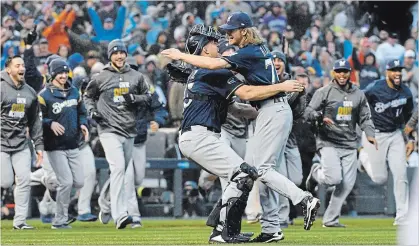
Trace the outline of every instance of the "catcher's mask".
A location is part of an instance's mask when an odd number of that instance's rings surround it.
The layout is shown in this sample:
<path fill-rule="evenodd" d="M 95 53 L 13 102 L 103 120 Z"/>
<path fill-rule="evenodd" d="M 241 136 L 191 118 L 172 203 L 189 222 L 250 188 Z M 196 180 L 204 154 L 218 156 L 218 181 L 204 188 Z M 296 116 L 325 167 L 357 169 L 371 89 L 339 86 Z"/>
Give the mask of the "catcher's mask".
<path fill-rule="evenodd" d="M 210 26 L 206 27 L 202 24 L 198 24 L 198 25 L 193 26 L 189 34 L 185 47 L 186 51 L 190 54 L 197 55 L 199 55 L 202 50 L 203 47 L 211 41 L 217 41 L 223 37 L 219 32 L 212 27 Z"/>

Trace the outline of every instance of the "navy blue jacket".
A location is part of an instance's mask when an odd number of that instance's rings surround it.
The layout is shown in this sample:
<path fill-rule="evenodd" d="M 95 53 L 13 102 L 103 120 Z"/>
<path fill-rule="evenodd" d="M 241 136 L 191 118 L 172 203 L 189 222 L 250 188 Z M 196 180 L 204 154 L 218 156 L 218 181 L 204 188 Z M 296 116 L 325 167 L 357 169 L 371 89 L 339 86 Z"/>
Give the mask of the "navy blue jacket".
<path fill-rule="evenodd" d="M 83 125 L 87 126 L 86 111 L 79 91 L 67 81 L 66 88 L 62 90 L 49 83 L 39 94 L 38 99 L 41 107 L 43 120 L 43 131 L 45 151 L 64 150 L 75 149 L 79 147 L 79 139 L 81 132 L 80 126 Z M 57 122 L 65 128 L 64 134 L 60 136 L 56 136 L 52 130 L 51 125 L 53 121 Z"/>
<path fill-rule="evenodd" d="M 405 123 L 409 120 L 412 114 L 413 104 L 412 94 L 410 90 L 406 85 L 402 84 L 400 89 L 396 89 L 390 88 L 385 79 L 379 80 L 372 83 L 366 88 L 364 92 L 370 106 L 373 123 L 377 132 L 393 132 L 404 127 Z"/>

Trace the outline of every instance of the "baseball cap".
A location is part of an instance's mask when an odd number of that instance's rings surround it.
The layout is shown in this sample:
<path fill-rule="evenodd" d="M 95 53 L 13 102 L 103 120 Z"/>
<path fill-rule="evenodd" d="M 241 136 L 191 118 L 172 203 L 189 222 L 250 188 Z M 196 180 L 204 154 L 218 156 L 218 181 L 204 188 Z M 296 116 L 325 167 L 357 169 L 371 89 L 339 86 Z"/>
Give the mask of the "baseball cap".
<path fill-rule="evenodd" d="M 405 58 L 415 58 L 416 57 L 416 53 L 412 50 L 407 50 L 404 55 Z"/>
<path fill-rule="evenodd" d="M 281 3 L 279 2 L 274 2 L 271 4 L 271 8 L 277 7 L 282 8 L 283 7 Z"/>
<path fill-rule="evenodd" d="M 398 39 L 398 34 L 394 32 L 393 32 L 389 34 L 389 37 L 394 39 Z"/>
<path fill-rule="evenodd" d="M 351 68 L 350 65 L 348 61 L 344 59 L 340 59 L 335 61 L 333 66 L 333 70 L 340 70 L 338 69 L 345 70 L 349 70 L 350 72 Z"/>
<path fill-rule="evenodd" d="M 389 61 L 386 66 L 386 70 L 390 70 L 398 68 L 403 69 L 404 67 L 399 59 L 393 59 Z"/>
<path fill-rule="evenodd" d="M 41 44 L 48 44 L 48 40 L 45 38 L 41 38 L 38 43 Z"/>
<path fill-rule="evenodd" d="M 228 18 L 226 23 L 220 26 L 221 29 L 228 30 L 233 30 L 241 28 L 246 28 L 251 27 L 253 26 L 253 22 L 249 16 L 249 15 L 243 12 L 233 12 Z"/>
<path fill-rule="evenodd" d="M 223 39 L 218 42 L 218 47 L 220 55 L 221 54 L 230 49 L 233 49 L 235 52 L 238 48 L 239 47 L 232 45 L 230 45 L 228 41 L 228 40 Z"/>
<path fill-rule="evenodd" d="M 104 22 L 105 23 L 112 23 L 115 21 L 111 18 L 109 17 L 105 19 Z"/>
<path fill-rule="evenodd" d="M 376 37 L 378 36 L 373 35 L 369 37 L 369 42 L 372 43 L 379 43 L 380 42 L 380 38 Z"/>
<path fill-rule="evenodd" d="M 293 31 L 292 27 L 289 25 L 286 26 L 286 31 Z"/>

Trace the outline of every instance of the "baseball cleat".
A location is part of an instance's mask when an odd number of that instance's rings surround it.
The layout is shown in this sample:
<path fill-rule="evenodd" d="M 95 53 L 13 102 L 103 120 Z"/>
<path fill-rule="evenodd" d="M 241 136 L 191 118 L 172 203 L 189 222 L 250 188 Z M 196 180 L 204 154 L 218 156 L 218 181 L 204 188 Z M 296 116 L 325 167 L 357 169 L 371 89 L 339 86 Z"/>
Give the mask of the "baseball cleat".
<path fill-rule="evenodd" d="M 97 216 L 94 215 L 90 213 L 88 213 L 84 214 L 78 215 L 77 220 L 84 222 L 93 222 L 97 220 L 98 219 Z"/>
<path fill-rule="evenodd" d="M 24 224 L 21 224 L 17 226 L 13 226 L 13 229 L 16 230 L 30 230 L 34 229 L 34 227 L 26 224 L 27 223 L 22 223 Z"/>
<path fill-rule="evenodd" d="M 125 216 L 118 220 L 118 222 L 116 224 L 116 229 L 122 229 L 126 228 L 126 227 L 128 224 L 132 224 L 133 222 L 132 217 L 127 215 L 128 216 Z"/>
<path fill-rule="evenodd" d="M 210 234 L 209 242 L 210 244 L 227 243 L 245 243 L 250 241 L 250 237 L 244 236 L 243 234 L 239 234 L 233 237 L 224 237 L 222 236 L 222 232 L 215 230 L 214 229 L 211 235 Z"/>
<path fill-rule="evenodd" d="M 336 222 L 337 223 L 329 224 L 323 224 L 323 227 L 326 228 L 345 228 L 347 227 L 343 224 Z"/>
<path fill-rule="evenodd" d="M 302 203 L 303 207 L 304 221 L 304 229 L 306 230 L 310 230 L 311 226 L 312 226 L 316 216 L 318 210 L 320 206 L 320 201 L 319 199 L 314 197 L 311 195 L 310 195 L 303 199 Z"/>
<path fill-rule="evenodd" d="M 109 222 L 112 218 L 110 213 L 106 213 L 101 211 L 99 213 L 99 221 L 103 224 L 108 224 Z"/>
<path fill-rule="evenodd" d="M 64 224 L 60 225 L 53 225 L 52 224 L 51 229 L 71 229 L 73 228 L 69 225 L 67 224 Z"/>
<path fill-rule="evenodd" d="M 257 236 L 257 237 L 250 241 L 252 243 L 267 243 L 276 242 L 280 241 L 284 239 L 284 234 L 280 231 L 281 232 L 273 233 L 263 233 L 263 232 Z"/>

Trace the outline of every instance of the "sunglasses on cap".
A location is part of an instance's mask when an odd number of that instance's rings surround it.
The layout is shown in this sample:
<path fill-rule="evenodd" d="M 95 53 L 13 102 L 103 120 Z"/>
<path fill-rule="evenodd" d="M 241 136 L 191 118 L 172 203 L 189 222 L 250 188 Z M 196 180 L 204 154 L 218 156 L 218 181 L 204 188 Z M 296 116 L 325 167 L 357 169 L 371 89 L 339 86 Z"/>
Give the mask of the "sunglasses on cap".
<path fill-rule="evenodd" d="M 343 69 L 337 69 L 333 71 L 336 73 L 349 73 L 350 71 L 351 70 Z"/>

